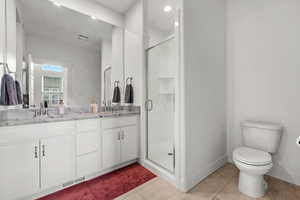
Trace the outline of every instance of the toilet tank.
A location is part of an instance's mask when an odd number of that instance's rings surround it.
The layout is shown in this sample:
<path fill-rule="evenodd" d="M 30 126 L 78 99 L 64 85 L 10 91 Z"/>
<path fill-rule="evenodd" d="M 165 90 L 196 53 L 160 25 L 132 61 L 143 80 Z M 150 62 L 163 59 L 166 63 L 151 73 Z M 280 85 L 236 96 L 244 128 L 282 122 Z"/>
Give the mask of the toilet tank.
<path fill-rule="evenodd" d="M 275 153 L 277 151 L 280 142 L 283 129 L 282 125 L 278 124 L 265 122 L 251 121 L 246 121 L 241 123 L 243 139 L 244 145 L 248 147 L 260 150 L 271 153 Z"/>

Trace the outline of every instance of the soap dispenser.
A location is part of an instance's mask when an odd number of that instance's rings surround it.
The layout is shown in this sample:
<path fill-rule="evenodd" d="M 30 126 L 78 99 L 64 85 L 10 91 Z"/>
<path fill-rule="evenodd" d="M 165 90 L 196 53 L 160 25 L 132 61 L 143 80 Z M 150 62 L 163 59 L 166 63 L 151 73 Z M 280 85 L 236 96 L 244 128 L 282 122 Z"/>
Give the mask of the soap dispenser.
<path fill-rule="evenodd" d="M 59 115 L 64 115 L 65 114 L 64 101 L 65 100 L 61 100 L 59 101 L 58 112 Z"/>

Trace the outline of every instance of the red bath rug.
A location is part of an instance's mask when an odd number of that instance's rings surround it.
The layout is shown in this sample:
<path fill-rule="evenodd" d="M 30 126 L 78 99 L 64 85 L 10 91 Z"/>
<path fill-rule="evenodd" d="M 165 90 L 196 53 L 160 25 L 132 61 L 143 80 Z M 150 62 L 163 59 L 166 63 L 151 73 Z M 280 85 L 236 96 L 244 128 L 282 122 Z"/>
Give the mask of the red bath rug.
<path fill-rule="evenodd" d="M 156 177 L 153 173 L 136 163 L 123 168 L 110 173 L 88 181 L 79 184 L 55 193 L 49 195 L 45 197 L 38 199 L 41 200 L 111 200 L 126 193 L 144 183 Z"/>

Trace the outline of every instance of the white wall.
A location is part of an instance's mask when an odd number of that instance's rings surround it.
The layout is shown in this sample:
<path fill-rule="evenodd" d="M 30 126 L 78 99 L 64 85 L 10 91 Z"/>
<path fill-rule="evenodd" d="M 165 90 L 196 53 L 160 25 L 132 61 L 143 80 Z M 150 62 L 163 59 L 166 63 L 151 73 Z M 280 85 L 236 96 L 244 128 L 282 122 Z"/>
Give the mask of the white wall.
<path fill-rule="evenodd" d="M 143 35 L 143 0 L 139 0 L 126 12 L 125 17 L 124 24 L 125 29 L 129 31 L 138 35 Z"/>
<path fill-rule="evenodd" d="M 56 40 L 52 38 L 48 38 L 28 35 L 27 38 L 27 45 L 26 43 L 27 50 L 26 54 L 31 54 L 33 58 L 33 62 L 37 64 L 47 64 L 60 65 L 68 69 L 68 104 L 74 106 L 87 106 L 87 108 L 94 98 L 100 104 L 101 84 L 101 68 L 100 51 L 98 51 L 87 49 L 66 43 L 63 41 Z"/>
<path fill-rule="evenodd" d="M 142 105 L 142 99 L 141 97 L 143 89 L 141 83 L 142 79 L 141 77 L 143 62 L 143 4 L 143 0 L 138 0 L 127 12 L 125 16 L 125 21 L 124 44 L 124 72 L 125 82 L 128 77 L 133 77 L 134 97 L 134 105 Z"/>
<path fill-rule="evenodd" d="M 183 0 L 183 49 L 184 53 L 183 57 L 184 71 L 184 102 L 185 118 L 184 125 L 185 129 L 184 136 L 185 141 L 184 146 L 184 158 L 180 160 L 184 170 L 184 178 L 183 182 L 185 191 L 192 188 L 197 183 L 226 162 L 226 131 L 225 109 L 226 105 L 225 100 L 225 19 L 225 2 L 222 0 Z"/>
<path fill-rule="evenodd" d="M 64 6 L 84 14 L 91 16 L 97 17 L 97 19 L 101 20 L 108 23 L 116 26 L 123 27 L 124 25 L 124 17 L 120 14 L 114 11 L 103 6 L 95 1 L 91 0 L 56 0 L 56 2 L 57 2 Z"/>
<path fill-rule="evenodd" d="M 0 62 L 7 62 L 10 71 L 15 72 L 16 70 L 16 57 L 17 49 L 16 38 L 17 34 L 16 17 L 16 5 L 15 0 L 6 1 L 7 13 L 7 27 L 5 27 L 5 2 L 4 0 L 0 0 L 0 32 Z M 4 73 L 4 69 L 2 65 L 0 65 L 0 76 L 1 78 Z M 6 46 L 5 43 L 5 39 L 7 39 Z M 6 52 L 6 58 L 4 58 L 5 54 L 5 50 Z M 14 76 L 14 73 L 10 75 Z M 5 33 L 6 35 L 8 37 L 5 37 Z M 0 86 L 1 88 L 1 84 L 0 82 Z"/>
<path fill-rule="evenodd" d="M 104 74 L 105 70 L 109 67 L 111 67 L 112 63 L 112 41 L 104 40 L 103 39 L 101 46 L 102 46 L 101 49 L 101 78 L 101 95 L 102 103 L 104 100 L 104 88 L 105 84 L 104 83 Z M 112 98 L 111 96 L 110 98 Z"/>
<path fill-rule="evenodd" d="M 300 22 L 299 18 L 300 2 L 293 0 L 253 0 L 249 1 L 227 0 L 227 32 L 228 98 L 228 155 L 231 157 L 233 149 L 241 144 L 241 135 L 239 123 L 244 120 L 249 119 L 269 121 L 282 123 L 285 129 L 279 151 L 274 157 L 275 165 L 271 172 L 271 175 L 296 184 L 300 185 L 300 148 L 296 146 L 296 138 L 300 136 L 300 127 L 299 122 L 300 108 L 299 104 L 300 100 L 300 86 L 299 82 L 300 72 L 300 61 L 299 57 L 300 47 Z"/>
<path fill-rule="evenodd" d="M 124 32 L 123 28 L 118 27 L 114 27 L 112 33 L 112 75 L 111 79 L 112 83 L 112 91 L 114 88 L 114 83 L 115 81 L 119 81 L 120 82 L 119 86 L 121 91 L 121 102 L 123 102 L 124 97 L 123 93 L 124 85 L 124 40 Z"/>
<path fill-rule="evenodd" d="M 2 28 L 0 30 L 0 62 L 3 62 L 4 47 L 5 35 L 4 37 L 5 31 L 5 30 L 6 29 Z M 5 26 L 5 0 L 0 0 L 0 27 L 3 27 Z M 0 66 L 0 77 L 3 73 L 3 66 Z"/>
<path fill-rule="evenodd" d="M 7 5 L 6 3 L 7 9 L 7 50 L 6 48 L 7 54 L 7 61 L 6 61 L 9 65 L 9 69 L 14 72 L 16 71 L 16 47 L 17 49 L 16 40 L 16 33 L 17 35 L 16 28 L 16 7 L 15 0 L 10 0 L 12 1 L 7 1 Z M 0 28 L 1 26 L 0 33 L 0 62 L 3 62 L 3 56 L 5 53 L 5 30 L 6 32 L 5 25 L 5 2 L 4 0 L 0 0 Z M 0 66 L 0 77 L 2 77 L 3 73 L 3 66 Z"/>
<path fill-rule="evenodd" d="M 147 46 L 150 47 L 151 47 L 160 43 L 160 42 L 164 41 L 170 37 L 170 35 L 163 34 L 162 32 L 154 29 L 150 27 L 148 27 L 147 30 L 148 43 Z"/>
<path fill-rule="evenodd" d="M 19 23 L 17 23 L 16 26 L 16 32 L 17 30 L 16 37 L 16 46 L 17 44 L 16 51 L 16 77 L 15 75 L 16 80 L 22 80 L 22 67 L 24 51 L 26 47 L 25 46 L 25 42 L 26 38 L 25 37 L 25 33 L 23 28 L 23 24 Z"/>
<path fill-rule="evenodd" d="M 16 72 L 16 58 L 17 48 L 16 39 L 17 35 L 16 16 L 16 4 L 15 0 L 8 0 L 6 1 L 7 3 L 7 62 L 9 66 L 10 71 Z"/>

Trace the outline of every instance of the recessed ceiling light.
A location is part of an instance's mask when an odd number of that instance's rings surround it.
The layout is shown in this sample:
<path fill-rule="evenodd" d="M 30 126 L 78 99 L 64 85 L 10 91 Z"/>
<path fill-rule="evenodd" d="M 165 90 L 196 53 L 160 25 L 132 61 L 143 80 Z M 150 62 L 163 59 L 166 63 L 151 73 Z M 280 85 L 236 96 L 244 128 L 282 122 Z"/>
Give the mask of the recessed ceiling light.
<path fill-rule="evenodd" d="M 164 12 L 167 12 L 168 13 L 172 11 L 172 6 L 168 5 L 167 4 L 164 8 Z"/>
<path fill-rule="evenodd" d="M 176 20 L 174 24 L 176 28 L 177 27 L 179 26 L 179 22 L 177 21 Z"/>
<path fill-rule="evenodd" d="M 53 0 L 53 4 L 59 7 L 62 5 L 57 2 L 54 2 Z"/>
<path fill-rule="evenodd" d="M 96 20 L 98 19 L 94 16 L 92 16 L 90 17 L 94 20 Z"/>

